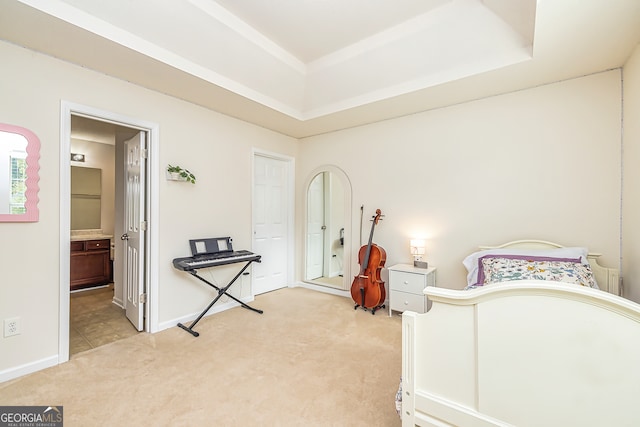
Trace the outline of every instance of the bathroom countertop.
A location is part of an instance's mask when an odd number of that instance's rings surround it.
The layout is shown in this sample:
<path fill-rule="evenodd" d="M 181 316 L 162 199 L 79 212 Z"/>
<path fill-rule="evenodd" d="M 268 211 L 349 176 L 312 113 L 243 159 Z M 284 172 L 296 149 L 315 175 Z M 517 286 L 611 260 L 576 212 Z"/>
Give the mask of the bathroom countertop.
<path fill-rule="evenodd" d="M 114 237 L 111 235 L 105 234 L 100 230 L 72 230 L 71 233 L 70 240 L 73 241 L 99 240 L 100 239 L 111 239 Z"/>

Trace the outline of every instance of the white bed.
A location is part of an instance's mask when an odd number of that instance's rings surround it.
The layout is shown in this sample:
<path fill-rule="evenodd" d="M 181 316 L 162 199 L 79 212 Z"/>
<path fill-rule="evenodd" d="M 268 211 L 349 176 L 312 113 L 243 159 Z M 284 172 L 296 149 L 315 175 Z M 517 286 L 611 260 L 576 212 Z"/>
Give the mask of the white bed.
<path fill-rule="evenodd" d="M 402 426 L 580 426 L 637 426 L 640 422 L 637 405 L 640 400 L 640 306 L 616 295 L 619 291 L 617 269 L 600 267 L 596 262 L 597 254 L 589 254 L 589 261 L 600 290 L 572 284 L 531 280 L 504 283 L 463 291 L 429 288 L 425 292 L 432 302 L 432 309 L 425 314 L 403 313 L 402 406 Z M 560 248 L 556 244 L 538 241 L 518 241 L 500 246 L 506 248 Z"/>

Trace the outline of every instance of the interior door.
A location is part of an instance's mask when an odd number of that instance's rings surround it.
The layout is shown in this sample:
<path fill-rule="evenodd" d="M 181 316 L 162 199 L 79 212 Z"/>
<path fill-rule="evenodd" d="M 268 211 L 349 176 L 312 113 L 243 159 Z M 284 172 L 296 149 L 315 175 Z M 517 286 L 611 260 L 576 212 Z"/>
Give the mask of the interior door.
<path fill-rule="evenodd" d="M 254 162 L 253 225 L 254 232 L 253 241 L 253 252 L 262 256 L 261 263 L 253 264 L 253 291 L 255 295 L 282 288 L 287 286 L 289 228 L 288 207 L 290 194 L 288 190 L 289 172 L 289 162 L 287 161 L 260 155 L 254 155 Z"/>
<path fill-rule="evenodd" d="M 325 221 L 324 192 L 324 173 L 317 174 L 309 185 L 307 203 L 307 233 L 306 280 L 312 280 L 323 276 L 324 256 Z"/>
<path fill-rule="evenodd" d="M 146 228 L 145 203 L 145 133 L 141 132 L 125 142 L 125 204 L 124 227 L 125 233 L 122 237 L 124 244 L 124 286 L 126 316 L 138 331 L 142 331 L 144 327 L 144 304 L 145 282 L 144 278 L 145 270 L 145 232 Z"/>

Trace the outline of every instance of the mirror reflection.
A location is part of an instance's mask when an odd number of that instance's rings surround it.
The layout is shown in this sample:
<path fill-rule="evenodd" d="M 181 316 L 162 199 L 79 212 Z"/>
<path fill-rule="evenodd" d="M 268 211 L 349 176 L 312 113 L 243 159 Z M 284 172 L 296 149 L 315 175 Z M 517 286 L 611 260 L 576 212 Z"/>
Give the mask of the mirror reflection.
<path fill-rule="evenodd" d="M 311 281 L 324 285 L 342 289 L 344 285 L 344 222 L 345 218 L 344 191 L 341 181 L 330 172 L 321 172 L 314 177 L 309 186 L 307 193 L 307 236 L 305 280 Z"/>
<path fill-rule="evenodd" d="M 9 132 L 0 132 L 0 170 L 4 171 L 2 179 L 0 181 L 0 214 L 24 214 L 26 211 L 25 205 L 26 201 L 26 174 L 27 140 L 23 135 Z"/>
<path fill-rule="evenodd" d="M 38 181 L 39 139 L 30 131 L 21 127 L 5 124 L 0 124 L 0 222 L 38 221 L 37 199 Z"/>
<path fill-rule="evenodd" d="M 85 167 L 71 166 L 71 230 L 101 229 L 101 205 L 102 183 L 102 173 L 101 169 Z"/>

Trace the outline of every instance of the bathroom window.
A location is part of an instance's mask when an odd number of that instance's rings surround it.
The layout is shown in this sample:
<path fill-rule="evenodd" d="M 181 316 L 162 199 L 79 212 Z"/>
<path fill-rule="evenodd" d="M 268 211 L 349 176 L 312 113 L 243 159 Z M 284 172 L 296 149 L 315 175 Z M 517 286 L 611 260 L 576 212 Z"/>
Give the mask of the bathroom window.
<path fill-rule="evenodd" d="M 25 202 L 26 204 L 26 192 L 27 188 L 26 181 L 27 178 L 26 173 L 27 166 L 26 161 L 26 152 L 13 152 L 10 156 L 10 197 L 9 206 L 11 214 L 22 214 L 26 213 Z"/>

